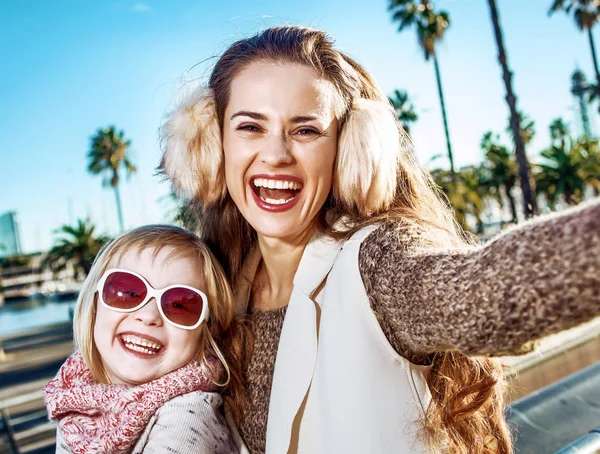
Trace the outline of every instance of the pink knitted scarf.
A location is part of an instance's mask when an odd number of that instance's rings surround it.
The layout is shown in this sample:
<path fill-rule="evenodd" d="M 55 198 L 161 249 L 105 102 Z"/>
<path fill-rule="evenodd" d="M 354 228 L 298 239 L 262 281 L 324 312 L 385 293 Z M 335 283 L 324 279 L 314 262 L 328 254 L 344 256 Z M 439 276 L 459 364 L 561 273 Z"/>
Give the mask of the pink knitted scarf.
<path fill-rule="evenodd" d="M 118 454 L 129 452 L 138 440 L 153 414 L 166 402 L 180 395 L 198 390 L 207 391 L 214 391 L 214 386 L 205 376 L 199 363 L 195 361 L 151 382 L 137 386 L 98 384 L 93 378 L 80 353 L 76 352 L 66 360 L 54 379 L 49 382 L 44 389 L 45 400 L 50 419 L 57 419 L 62 435 L 71 452 L 75 454 L 95 453 Z"/>

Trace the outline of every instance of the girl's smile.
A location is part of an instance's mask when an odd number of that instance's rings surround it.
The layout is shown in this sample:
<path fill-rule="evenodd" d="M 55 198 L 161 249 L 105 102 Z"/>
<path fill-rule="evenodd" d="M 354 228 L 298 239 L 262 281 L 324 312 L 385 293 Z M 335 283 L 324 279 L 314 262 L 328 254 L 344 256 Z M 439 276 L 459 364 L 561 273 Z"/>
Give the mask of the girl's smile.
<path fill-rule="evenodd" d="M 164 346 L 161 342 L 150 336 L 144 335 L 140 333 L 130 332 L 122 333 L 118 336 L 124 348 L 136 356 L 147 357 L 153 357 L 160 353 L 164 350 Z"/>

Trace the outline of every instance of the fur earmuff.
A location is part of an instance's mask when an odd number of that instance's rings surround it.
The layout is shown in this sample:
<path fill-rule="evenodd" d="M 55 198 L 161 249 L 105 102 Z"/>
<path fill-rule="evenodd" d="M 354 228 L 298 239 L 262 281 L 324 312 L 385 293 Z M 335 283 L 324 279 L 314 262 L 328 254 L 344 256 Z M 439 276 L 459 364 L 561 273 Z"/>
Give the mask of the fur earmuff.
<path fill-rule="evenodd" d="M 160 170 L 169 178 L 178 194 L 184 197 L 201 203 L 206 206 L 210 205 L 223 199 L 226 194 L 226 189 L 220 128 L 213 95 L 210 89 L 204 87 L 199 89 L 186 99 L 170 114 L 161 131 L 163 154 L 160 166 Z"/>
<path fill-rule="evenodd" d="M 366 216 L 383 210 L 389 207 L 394 199 L 397 179 L 399 151 L 402 131 L 398 124 L 391 106 L 384 102 L 364 99 L 360 98 L 354 102 L 341 131 L 339 138 L 337 162 L 334 173 L 334 197 L 345 206 Z"/>

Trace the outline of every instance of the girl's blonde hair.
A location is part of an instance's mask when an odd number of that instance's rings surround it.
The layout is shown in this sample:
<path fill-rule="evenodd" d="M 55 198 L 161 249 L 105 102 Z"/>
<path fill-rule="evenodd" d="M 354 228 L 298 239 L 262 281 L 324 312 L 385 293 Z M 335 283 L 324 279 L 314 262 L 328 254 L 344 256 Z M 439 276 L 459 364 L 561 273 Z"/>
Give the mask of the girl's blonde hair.
<path fill-rule="evenodd" d="M 218 262 L 206 245 L 197 235 L 178 227 L 166 225 L 149 225 L 134 229 L 105 244 L 95 259 L 78 298 L 74 316 L 74 339 L 76 348 L 80 351 L 94 378 L 101 383 L 111 383 L 94 341 L 94 328 L 98 301 L 97 286 L 101 277 L 111 264 L 116 265 L 127 252 L 141 252 L 151 248 L 155 257 L 164 247 L 173 248 L 166 259 L 185 258 L 193 260 L 202 274 L 206 285 L 205 291 L 208 301 L 209 319 L 202 327 L 201 336 L 198 348 L 198 359 L 204 363 L 210 379 L 215 385 L 226 389 L 225 397 L 236 419 L 241 416 L 245 403 L 241 374 L 242 350 L 246 328 L 234 318 L 232 293 L 225 274 Z M 212 361 L 204 361 L 209 355 L 219 359 L 225 370 L 225 378 L 221 368 L 211 367 Z"/>
<path fill-rule="evenodd" d="M 256 233 L 242 216 L 226 190 L 221 135 L 224 112 L 229 102 L 231 82 L 242 69 L 255 62 L 275 62 L 307 65 L 335 86 L 339 101 L 334 106 L 340 125 L 338 146 L 332 190 L 319 215 L 319 229 L 324 234 L 342 239 L 368 224 L 406 220 L 418 223 L 434 237 L 436 245 L 460 247 L 470 242 L 456 221 L 448 202 L 434 182 L 428 170 L 417 163 L 410 140 L 399 124 L 388 100 L 368 72 L 349 56 L 337 50 L 325 32 L 303 27 L 275 27 L 236 42 L 228 48 L 215 65 L 208 84 L 179 105 L 167 120 L 162 130 L 163 154 L 160 170 L 169 177 L 177 191 L 188 199 L 198 215 L 203 236 L 224 267 L 232 283 L 239 277 L 243 259 L 257 243 Z M 457 352 L 443 352 L 434 356 L 432 371 L 427 380 L 433 396 L 425 425 L 433 445 L 452 453 L 511 453 L 510 435 L 502 412 L 503 381 L 500 364 L 490 358 L 473 359 Z M 472 444 L 475 439 L 486 442 Z"/>

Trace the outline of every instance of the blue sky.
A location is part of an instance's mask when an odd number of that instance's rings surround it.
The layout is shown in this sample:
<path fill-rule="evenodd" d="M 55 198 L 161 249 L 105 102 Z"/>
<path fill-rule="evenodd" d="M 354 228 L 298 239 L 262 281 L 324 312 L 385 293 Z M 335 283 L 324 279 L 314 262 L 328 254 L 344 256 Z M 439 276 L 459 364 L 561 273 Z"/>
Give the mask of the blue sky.
<path fill-rule="evenodd" d="M 386 11 L 387 1 L 313 0 L 301 2 L 265 1 L 215 1 L 151 0 L 144 1 L 4 0 L 0 5 L 0 54 L 4 57 L 0 74 L 0 123 L 2 130 L 0 170 L 0 213 L 15 209 L 19 217 L 22 247 L 26 252 L 48 248 L 54 239 L 54 229 L 89 215 L 103 233 L 115 233 L 118 225 L 113 192 L 101 186 L 101 178 L 86 173 L 89 138 L 100 127 L 114 124 L 132 140 L 131 155 L 139 171 L 121 187 L 126 227 L 169 220 L 169 203 L 163 199 L 169 187 L 153 174 L 160 156 L 157 131 L 183 81 L 205 78 L 215 57 L 234 41 L 271 25 L 300 24 L 326 29 L 341 48 L 366 66 L 388 94 L 396 88 L 405 89 L 413 97 L 420 117 L 412 132 L 420 162 L 427 163 L 432 156 L 445 152 L 445 143 L 432 63 L 424 61 L 412 30 L 398 34 Z M 537 135 L 529 151 L 532 157 L 548 144 L 547 125 L 559 115 L 576 128 L 577 123 L 573 100 L 569 92 L 571 74 L 577 66 L 591 78 L 592 66 L 587 39 L 564 14 L 546 17 L 550 0 L 498 0 L 519 107 L 536 121 Z M 452 24 L 438 50 L 455 159 L 459 166 L 477 162 L 481 157 L 479 142 L 485 130 L 505 131 L 508 113 L 486 0 L 435 0 L 435 6 L 450 12 Z M 597 111 L 590 109 L 593 126 L 597 125 Z M 434 165 L 446 166 L 444 159 Z"/>

